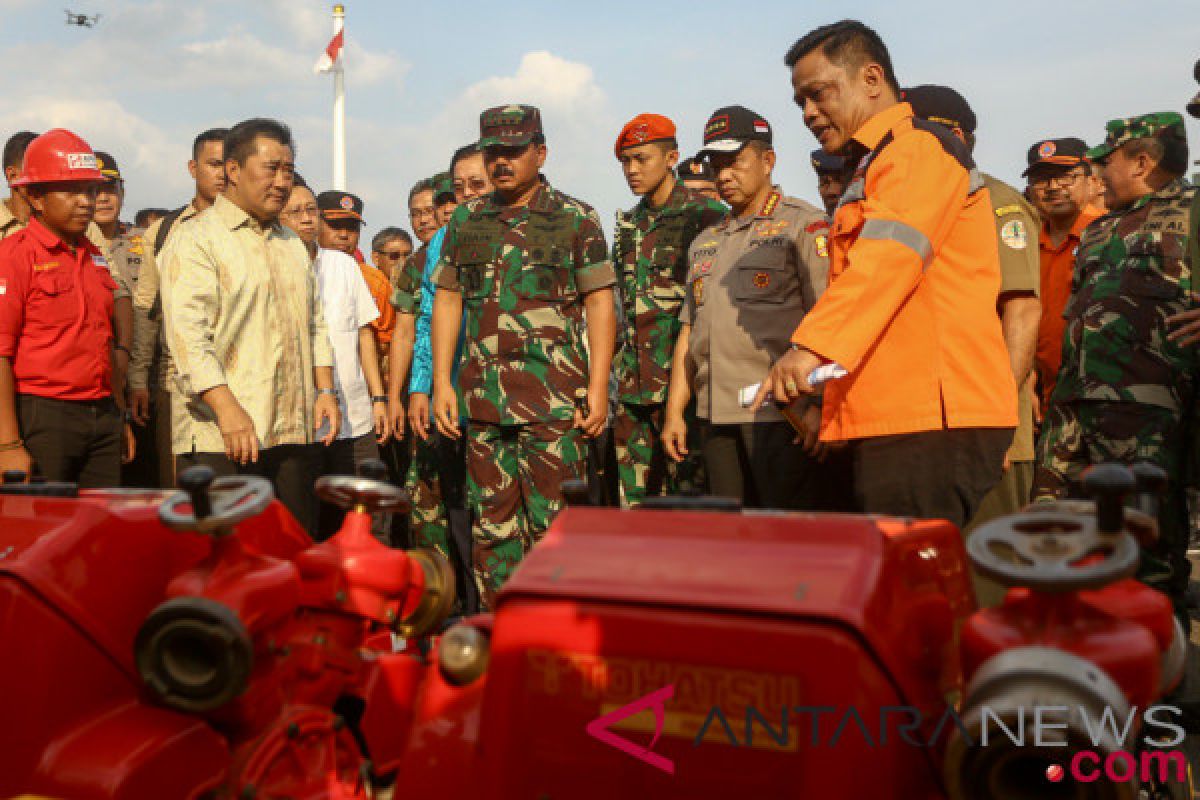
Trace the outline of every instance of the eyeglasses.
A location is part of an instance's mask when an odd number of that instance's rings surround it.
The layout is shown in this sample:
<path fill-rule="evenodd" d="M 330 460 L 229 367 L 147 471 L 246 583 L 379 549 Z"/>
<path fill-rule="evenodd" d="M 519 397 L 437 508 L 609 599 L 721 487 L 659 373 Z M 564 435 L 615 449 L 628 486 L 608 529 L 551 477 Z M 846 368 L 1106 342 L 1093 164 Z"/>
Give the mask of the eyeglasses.
<path fill-rule="evenodd" d="M 407 256 L 409 252 L 402 250 L 391 251 L 379 250 L 375 250 L 374 253 L 378 256 L 394 260 L 400 259 Z"/>
<path fill-rule="evenodd" d="M 291 217 L 297 217 L 316 216 L 318 213 L 318 207 L 314 204 L 283 211 L 281 215 Z"/>
<path fill-rule="evenodd" d="M 1053 185 L 1057 185 L 1063 188 L 1068 188 L 1087 175 L 1082 171 L 1071 171 L 1071 172 L 1059 174 L 1044 174 L 1030 177 L 1029 185 L 1037 189 L 1048 189 Z"/>
<path fill-rule="evenodd" d="M 436 209 L 432 207 L 428 207 L 424 208 L 410 208 L 410 218 L 414 220 L 426 217 L 435 218 Z"/>

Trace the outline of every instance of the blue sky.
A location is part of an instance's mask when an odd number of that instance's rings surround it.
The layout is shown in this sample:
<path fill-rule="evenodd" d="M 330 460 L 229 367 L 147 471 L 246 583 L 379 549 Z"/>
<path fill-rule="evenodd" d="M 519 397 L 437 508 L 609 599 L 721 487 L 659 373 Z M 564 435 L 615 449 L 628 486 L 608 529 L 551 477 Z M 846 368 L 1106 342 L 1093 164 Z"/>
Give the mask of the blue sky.
<path fill-rule="evenodd" d="M 779 156 L 776 178 L 789 194 L 817 200 L 807 154 L 815 145 L 792 101 L 782 55 L 795 38 L 817 25 L 845 16 L 862 19 L 885 37 L 902 84 L 945 83 L 963 91 L 979 117 L 977 160 L 984 169 L 1017 185 L 1028 145 L 1045 136 L 1077 135 L 1093 143 L 1101 138 L 1105 119 L 1150 111 L 1180 109 L 1196 91 L 1191 68 L 1200 53 L 1200 5 L 1191 0 L 1010 2 L 994 4 L 908 0 L 904 2 L 729 2 L 580 3 L 510 0 L 502 5 L 451 0 L 423 3 L 350 0 L 347 5 L 349 188 L 364 197 L 369 232 L 391 223 L 407 227 L 406 194 L 413 181 L 444 168 L 452 149 L 476 138 L 478 111 L 500 102 L 532 102 L 542 107 L 551 151 L 546 173 L 559 188 L 595 205 L 608 229 L 615 210 L 633 203 L 610 150 L 616 133 L 627 118 L 644 111 L 665 113 L 677 122 L 685 155 L 697 147 L 702 124 L 713 109 L 736 102 L 753 108 L 773 122 Z M 262 114 L 287 120 L 297 134 L 299 166 L 311 184 L 325 189 L 330 177 L 330 115 L 332 80 L 311 71 L 330 34 L 332 3 L 307 0 L 145 0 L 0 0 L 0 99 L 0 136 L 21 128 L 71 127 L 117 158 L 127 179 L 127 219 L 141 206 L 179 206 L 191 195 L 185 167 L 192 135 L 204 128 Z M 102 16 L 92 30 L 65 26 L 63 8 Z M 1189 133 L 1200 156 L 1200 127 L 1189 118 Z"/>

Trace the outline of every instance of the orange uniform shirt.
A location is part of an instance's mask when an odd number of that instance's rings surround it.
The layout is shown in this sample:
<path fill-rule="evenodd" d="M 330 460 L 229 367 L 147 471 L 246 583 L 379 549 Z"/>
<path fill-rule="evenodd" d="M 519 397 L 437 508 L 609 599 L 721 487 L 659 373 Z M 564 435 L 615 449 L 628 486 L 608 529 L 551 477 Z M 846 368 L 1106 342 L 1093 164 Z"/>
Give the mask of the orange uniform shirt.
<path fill-rule="evenodd" d="M 1075 256 L 1083 230 L 1100 215 L 1096 210 L 1089 208 L 1082 211 L 1068 234 L 1057 248 L 1051 244 L 1044 223 L 1039 235 L 1042 317 L 1039 325 L 1035 365 L 1040 380 L 1042 407 L 1047 408 L 1061 366 L 1063 337 L 1065 328 L 1063 313 L 1071 292 Z"/>
<path fill-rule="evenodd" d="M 862 152 L 874 153 L 862 159 L 832 221 L 830 285 L 794 333 L 792 341 L 848 369 L 849 375 L 825 384 L 821 440 L 832 441 L 956 428 L 1016 427 L 1017 392 L 996 308 L 1001 279 L 994 216 L 988 193 L 960 142 L 938 125 L 914 119 L 909 104 L 902 103 L 874 115 L 854 136 Z"/>
<path fill-rule="evenodd" d="M 375 334 L 379 349 L 380 356 L 386 355 L 393 335 L 396 321 L 395 310 L 390 301 L 392 289 L 388 278 L 382 271 L 375 267 L 360 261 L 359 265 L 369 290 L 379 309 L 380 315 L 374 322 L 370 323 Z"/>

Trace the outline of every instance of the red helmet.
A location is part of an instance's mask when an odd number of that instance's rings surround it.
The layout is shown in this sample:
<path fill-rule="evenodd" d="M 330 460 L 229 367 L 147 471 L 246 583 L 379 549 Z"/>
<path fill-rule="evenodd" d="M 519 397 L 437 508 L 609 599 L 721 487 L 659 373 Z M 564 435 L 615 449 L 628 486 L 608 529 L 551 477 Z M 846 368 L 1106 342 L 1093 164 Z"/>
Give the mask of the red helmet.
<path fill-rule="evenodd" d="M 57 128 L 46 132 L 31 141 L 26 150 L 20 175 L 11 185 L 18 186 L 49 182 L 100 181 L 105 179 L 98 168 L 95 156 L 89 145 L 81 138 L 68 130 Z"/>

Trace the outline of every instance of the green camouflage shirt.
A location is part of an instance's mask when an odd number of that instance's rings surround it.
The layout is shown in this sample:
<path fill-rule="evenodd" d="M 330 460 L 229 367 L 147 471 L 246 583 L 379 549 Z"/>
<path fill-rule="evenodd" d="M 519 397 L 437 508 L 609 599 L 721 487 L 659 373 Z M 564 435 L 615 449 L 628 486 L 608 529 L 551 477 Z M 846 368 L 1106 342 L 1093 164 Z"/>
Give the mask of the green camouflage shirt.
<path fill-rule="evenodd" d="M 589 384 L 582 298 L 586 293 L 613 286 L 615 279 L 599 220 L 593 208 L 560 192 L 543 182 L 526 207 L 499 206 L 491 194 L 460 205 L 450 219 L 433 280 L 438 287 L 462 293 L 466 347 L 458 378 L 468 418 L 496 424 L 520 424 L 538 421 L 570 419 L 574 413 L 574 391 Z"/>
<path fill-rule="evenodd" d="M 688 247 L 699 232 L 721 221 L 727 213 L 725 206 L 677 183 L 662 209 L 651 209 L 643 198 L 630 212 L 617 212 L 613 258 L 614 267 L 619 271 L 622 305 L 624 316 L 620 351 L 614 359 L 620 402 L 634 404 L 665 403 L 674 344 L 680 330 L 679 313 L 685 297 Z"/>
<path fill-rule="evenodd" d="M 1196 189 L 1177 179 L 1159 191 L 1142 197 L 1128 207 L 1102 216 L 1085 229 L 1076 256 L 1071 296 L 1063 313 L 1066 321 L 1062 365 L 1051 402 L 1062 403 L 1083 400 L 1145 404 L 1179 412 L 1190 400 L 1193 381 L 1193 358 L 1190 351 L 1168 341 L 1166 318 L 1191 306 L 1193 286 L 1191 267 L 1185 255 L 1188 244 L 1188 215 Z"/>
<path fill-rule="evenodd" d="M 408 256 L 403 265 L 397 265 L 393 270 L 391 281 L 392 292 L 390 302 L 398 312 L 413 315 L 417 314 L 420 304 L 420 290 L 428 245 L 422 244 L 418 250 Z"/>

